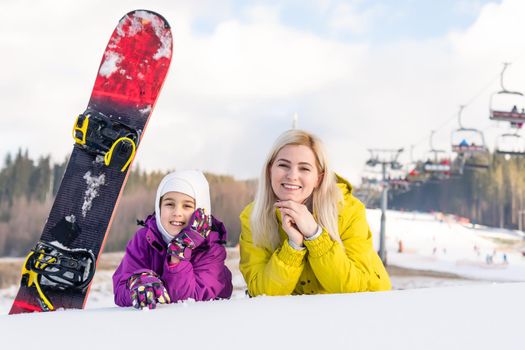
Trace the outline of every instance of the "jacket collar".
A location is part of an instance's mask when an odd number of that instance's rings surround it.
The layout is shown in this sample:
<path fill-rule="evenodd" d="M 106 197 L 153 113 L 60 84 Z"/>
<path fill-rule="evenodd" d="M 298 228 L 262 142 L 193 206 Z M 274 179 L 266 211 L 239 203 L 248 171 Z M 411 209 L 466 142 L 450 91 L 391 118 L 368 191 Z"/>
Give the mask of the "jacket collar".
<path fill-rule="evenodd" d="M 145 221 L 146 235 L 146 239 L 149 245 L 153 247 L 157 251 L 162 253 L 166 250 L 167 246 L 162 237 L 162 235 L 159 230 L 156 223 L 156 219 L 154 214 L 149 215 Z M 225 244 L 227 240 L 227 231 L 223 223 L 214 217 L 212 215 L 212 229 L 206 240 L 208 243 L 215 242 Z"/>
<path fill-rule="evenodd" d="M 146 239 L 149 245 L 157 251 L 161 253 L 165 251 L 167 247 L 157 226 L 155 216 L 154 214 L 149 215 L 145 221 L 146 235 Z"/>

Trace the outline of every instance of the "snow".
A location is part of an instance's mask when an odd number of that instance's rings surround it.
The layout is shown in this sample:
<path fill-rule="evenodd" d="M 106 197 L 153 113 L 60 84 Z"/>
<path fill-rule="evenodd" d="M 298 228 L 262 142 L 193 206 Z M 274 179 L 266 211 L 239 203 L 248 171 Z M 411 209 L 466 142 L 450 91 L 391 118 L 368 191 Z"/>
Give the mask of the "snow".
<path fill-rule="evenodd" d="M 164 57 L 168 58 L 171 57 L 172 45 L 172 41 L 171 32 L 164 30 L 164 22 L 155 15 L 151 13 L 144 11 L 137 11 L 135 14 L 135 19 L 138 21 L 139 18 L 146 21 L 151 22 L 155 32 L 160 41 L 161 45 L 153 57 L 154 61 Z"/>
<path fill-rule="evenodd" d="M 150 105 L 145 105 L 147 106 L 142 109 L 140 109 L 140 112 L 143 114 L 149 114 L 151 112 L 152 108 L 152 106 Z"/>
<path fill-rule="evenodd" d="M 111 51 L 107 51 L 105 54 L 105 58 L 103 63 L 101 65 L 99 71 L 99 75 L 103 77 L 108 78 L 115 72 L 119 69 L 119 63 L 121 62 L 123 58 L 118 53 Z"/>
<path fill-rule="evenodd" d="M 114 307 L 111 283 L 112 269 L 98 269 L 85 310 L 73 310 L 10 316 L 0 315 L 3 348 L 17 348 L 30 329 L 31 339 L 48 339 L 49 335 L 58 335 L 61 344 L 74 344 L 76 349 L 92 349 L 99 346 L 125 348 L 150 347 L 168 337 L 180 348 L 272 349 L 279 348 L 341 349 L 523 349 L 523 317 L 525 309 L 525 259 L 520 253 L 524 248 L 522 232 L 462 224 L 451 216 L 387 211 L 387 242 L 388 264 L 418 270 L 407 270 L 403 273 L 391 273 L 395 291 L 385 292 L 306 296 L 267 297 L 248 298 L 244 293 L 245 283 L 238 270 L 238 250 L 229 247 L 227 264 L 233 272 L 234 294 L 231 300 L 204 302 L 187 301 L 182 303 L 159 306 L 157 310 L 138 310 Z M 0 312 L 6 313 L 16 292 L 16 286 L 0 290 Z M 379 210 L 368 210 L 367 214 L 377 246 L 380 214 Z M 122 253 L 103 254 L 118 264 Z M 78 334 L 85 334 L 87 329 L 91 335 L 79 341 Z M 400 239 L 403 243 L 403 252 L 397 252 Z M 492 263 L 487 263 L 486 254 L 493 256 Z M 501 261 L 502 254 L 507 254 L 507 264 Z"/>
<path fill-rule="evenodd" d="M 105 184 L 105 173 L 97 176 L 92 176 L 90 170 L 82 177 L 86 180 L 87 188 L 85 192 L 83 205 L 82 206 L 82 213 L 83 217 L 86 217 L 87 213 L 91 208 L 93 199 L 99 195 L 98 190 L 100 186 Z"/>
<path fill-rule="evenodd" d="M 168 58 L 171 57 L 172 45 L 172 41 L 171 32 L 157 30 L 159 28 L 156 28 L 156 31 L 157 35 L 160 39 L 161 45 L 153 57 L 154 60 L 159 60 L 159 59 L 164 57 Z"/>
<path fill-rule="evenodd" d="M 120 37 L 129 36 L 133 36 L 143 29 L 144 23 L 151 23 L 152 26 L 161 44 L 154 56 L 153 59 L 157 60 L 164 57 L 171 58 L 172 46 L 172 39 L 171 32 L 164 30 L 164 22 L 155 15 L 145 11 L 136 11 L 133 17 L 126 17 L 131 21 L 121 21 L 116 29 L 118 34 Z M 111 49 L 121 38 L 118 38 L 109 45 Z M 123 28 L 125 24 L 130 24 L 126 33 Z"/>
<path fill-rule="evenodd" d="M 386 227 L 387 237 L 387 260 L 389 264 L 412 269 L 437 271 L 456 274 L 467 278 L 497 281 L 525 281 L 525 258 L 522 253 L 525 249 L 525 243 L 522 232 L 509 230 L 491 228 L 477 225 L 463 224 L 452 216 L 447 216 L 439 213 L 435 214 L 426 214 L 406 212 L 388 211 Z M 378 241 L 380 226 L 380 209 L 369 209 L 366 214 L 375 238 L 375 247 L 379 246 Z M 403 246 L 403 253 L 397 253 L 400 240 Z"/>
<path fill-rule="evenodd" d="M 525 290 L 525 283 L 409 290 L 392 292 L 305 296 L 269 297 L 207 302 L 190 302 L 159 306 L 157 310 L 138 311 L 131 308 L 106 308 L 86 310 L 9 316 L 0 316 L 0 327 L 3 331 L 2 342 L 9 348 L 17 346 L 30 334 L 32 339 L 55 339 L 61 344 L 74 344 L 74 349 L 115 348 L 150 348 L 156 344 L 173 341 L 177 348 L 198 349 L 367 349 L 522 349 L 523 333 L 522 318 L 524 308 L 522 301 Z"/>

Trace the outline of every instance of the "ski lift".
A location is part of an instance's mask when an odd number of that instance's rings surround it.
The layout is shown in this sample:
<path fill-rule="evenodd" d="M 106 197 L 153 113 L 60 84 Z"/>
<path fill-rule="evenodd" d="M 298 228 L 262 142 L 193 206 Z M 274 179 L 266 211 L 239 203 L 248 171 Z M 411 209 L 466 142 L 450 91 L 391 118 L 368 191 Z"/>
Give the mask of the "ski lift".
<path fill-rule="evenodd" d="M 388 183 L 389 189 L 393 191 L 393 192 L 400 193 L 408 192 L 410 189 L 410 183 L 408 180 L 401 178 L 391 178 L 393 179 L 388 179 Z"/>
<path fill-rule="evenodd" d="M 370 170 L 366 170 L 362 172 L 361 179 L 361 183 L 364 185 L 373 187 L 380 186 L 381 184 L 381 173 L 376 171 L 377 172 L 374 172 Z"/>
<path fill-rule="evenodd" d="M 525 142 L 519 134 L 515 133 L 505 133 L 497 136 L 495 150 L 497 154 L 507 155 L 514 156 L 525 156 Z"/>
<path fill-rule="evenodd" d="M 406 169 L 399 163 L 395 168 L 393 167 L 390 169 L 388 177 L 386 180 L 390 189 L 398 193 L 406 192 L 410 189 L 410 185 L 406 178 Z"/>
<path fill-rule="evenodd" d="M 370 167 L 375 167 L 378 163 L 379 165 L 379 160 L 376 158 L 371 158 L 367 160 L 366 165 Z"/>
<path fill-rule="evenodd" d="M 379 164 L 380 162 L 379 158 L 377 154 L 375 154 L 375 156 L 373 151 L 369 149 L 370 157 L 366 162 L 366 164 L 367 166 L 372 168 Z"/>
<path fill-rule="evenodd" d="M 501 90 L 492 94 L 490 98 L 490 119 L 498 121 L 508 121 L 514 123 L 525 123 L 525 96 L 523 93 L 516 91 L 510 91 L 505 88 L 503 84 L 503 76 L 506 69 L 510 63 L 504 63 L 503 69 L 500 76 L 500 80 Z"/>
<path fill-rule="evenodd" d="M 432 131 L 430 138 L 430 149 L 427 153 L 427 160 L 423 164 L 423 171 L 429 176 L 429 180 L 435 180 L 439 181 L 448 179 L 450 176 L 451 167 L 450 164 L 450 160 L 445 156 L 442 155 L 447 153 L 443 150 L 438 150 L 433 147 L 433 136 L 436 131 Z"/>
<path fill-rule="evenodd" d="M 460 109 L 458 113 L 458 119 L 459 129 L 453 131 L 451 136 L 452 142 L 452 151 L 459 154 L 464 154 L 468 155 L 478 153 L 488 153 L 483 132 L 477 129 L 473 128 L 465 128 L 461 121 L 461 115 L 463 110 L 465 106 L 460 106 Z"/>
<path fill-rule="evenodd" d="M 450 178 L 451 172 L 451 167 L 449 159 L 443 159 L 438 161 L 433 161 L 427 160 L 424 164 L 424 171 L 430 176 L 429 180 L 434 180 L 441 181 Z"/>
<path fill-rule="evenodd" d="M 423 167 L 423 162 L 418 162 L 413 169 L 409 170 L 405 178 L 407 180 L 406 181 L 417 186 L 420 185 L 428 180 L 429 176 L 424 170 Z"/>
<path fill-rule="evenodd" d="M 427 180 L 428 176 L 423 169 L 423 163 L 420 161 L 414 161 L 413 153 L 414 145 L 410 145 L 410 162 L 404 166 L 405 179 L 409 184 L 419 186 Z"/>

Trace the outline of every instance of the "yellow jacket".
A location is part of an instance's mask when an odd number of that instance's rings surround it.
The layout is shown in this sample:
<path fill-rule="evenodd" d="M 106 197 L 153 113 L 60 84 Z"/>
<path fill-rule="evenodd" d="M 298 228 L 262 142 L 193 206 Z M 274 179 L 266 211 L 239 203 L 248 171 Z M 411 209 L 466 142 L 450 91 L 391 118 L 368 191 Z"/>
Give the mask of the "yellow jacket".
<path fill-rule="evenodd" d="M 332 240 L 326 230 L 316 239 L 304 242 L 306 249 L 299 251 L 289 246 L 286 234 L 282 228 L 280 215 L 276 211 L 281 241 L 280 247 L 273 251 L 253 245 L 250 218 L 254 203 L 249 204 L 240 215 L 241 224 L 240 247 L 240 268 L 248 287 L 250 296 L 267 295 L 314 294 L 323 293 L 340 293 L 391 290 L 391 283 L 388 274 L 373 247 L 371 233 L 366 218 L 364 205 L 351 194 L 351 185 L 344 179 L 338 176 L 338 186 L 344 195 L 344 203 L 339 210 L 338 228 L 343 245 Z"/>

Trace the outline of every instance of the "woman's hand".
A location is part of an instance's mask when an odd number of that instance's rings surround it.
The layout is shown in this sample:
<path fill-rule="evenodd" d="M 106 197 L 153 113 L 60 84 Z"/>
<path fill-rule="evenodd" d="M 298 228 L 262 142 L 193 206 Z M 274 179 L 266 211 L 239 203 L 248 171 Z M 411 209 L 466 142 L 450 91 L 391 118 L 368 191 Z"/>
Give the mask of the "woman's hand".
<path fill-rule="evenodd" d="M 290 238 L 291 240 L 290 234 L 287 230 L 287 227 L 289 230 L 293 229 L 299 233 L 304 238 L 313 236 L 317 231 L 318 225 L 312 215 L 304 204 L 297 203 L 288 199 L 287 201 L 279 201 L 274 204 L 280 210 L 283 217 L 283 228 Z M 294 243 L 298 243 L 294 238 Z"/>
<path fill-rule="evenodd" d="M 298 247 L 304 246 L 303 245 L 303 243 L 304 237 L 300 231 L 298 229 L 293 219 L 289 215 L 285 214 L 281 211 L 282 221 L 282 226 L 284 230 L 288 236 L 289 240 L 293 241 Z"/>

